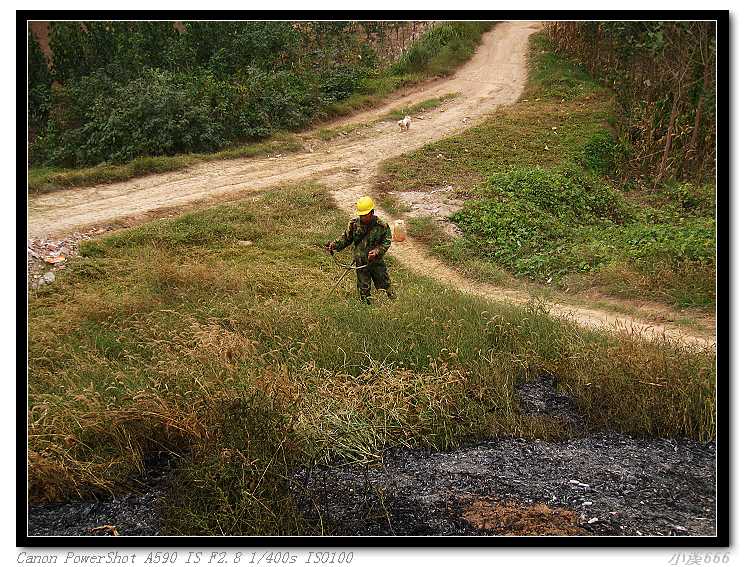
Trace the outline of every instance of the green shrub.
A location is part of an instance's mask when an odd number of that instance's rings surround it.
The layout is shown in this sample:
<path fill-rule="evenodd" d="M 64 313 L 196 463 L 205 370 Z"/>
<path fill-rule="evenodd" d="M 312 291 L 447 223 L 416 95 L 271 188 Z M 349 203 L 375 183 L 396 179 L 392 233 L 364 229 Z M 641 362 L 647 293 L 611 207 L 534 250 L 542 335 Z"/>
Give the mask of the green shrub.
<path fill-rule="evenodd" d="M 51 89 L 52 77 L 48 67 L 47 62 L 33 33 L 28 32 L 28 78 L 27 82 L 28 94 L 28 109 L 29 125 L 32 129 L 37 130 L 45 126 L 47 119 L 51 102 Z"/>
<path fill-rule="evenodd" d="M 617 144 L 613 136 L 610 132 L 603 130 L 592 135 L 584 145 L 581 160 L 582 165 L 591 171 L 601 174 L 607 174 L 612 172 L 615 168 L 617 164 L 616 156 L 618 149 Z"/>
<path fill-rule="evenodd" d="M 435 74 L 451 72 L 455 65 L 468 59 L 475 50 L 483 33 L 492 27 L 493 22 L 449 22 L 435 26 L 423 34 L 391 67 L 389 73 L 396 75 L 402 75 L 415 72 L 428 72 Z"/>
<path fill-rule="evenodd" d="M 621 222 L 628 214 L 618 194 L 600 179 L 569 168 L 557 171 L 536 167 L 518 167 L 508 172 L 495 174 L 489 178 L 482 191 L 485 196 L 493 196 L 512 201 L 528 203 L 562 221 L 577 223 L 589 223 L 611 219 Z"/>
<path fill-rule="evenodd" d="M 278 131 L 297 131 L 318 119 L 368 106 L 390 91 L 422 77 L 450 70 L 469 57 L 489 23 L 455 23 L 436 26 L 411 48 L 392 69 L 374 69 L 378 61 L 372 49 L 360 39 L 353 22 L 311 22 L 297 27 L 288 22 L 186 22 L 184 33 L 176 33 L 171 22 L 55 22 L 50 30 L 54 55 L 54 77 L 58 82 L 48 94 L 40 86 L 33 105 L 40 132 L 30 148 L 32 164 L 73 167 L 126 162 L 138 157 L 216 151 L 232 143 L 263 139 Z"/>

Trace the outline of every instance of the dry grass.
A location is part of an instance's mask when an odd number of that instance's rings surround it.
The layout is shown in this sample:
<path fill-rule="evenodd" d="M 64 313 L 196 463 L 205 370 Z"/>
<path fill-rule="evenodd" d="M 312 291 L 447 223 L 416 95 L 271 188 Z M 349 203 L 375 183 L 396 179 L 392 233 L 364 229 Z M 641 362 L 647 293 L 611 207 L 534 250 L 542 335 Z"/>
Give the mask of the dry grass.
<path fill-rule="evenodd" d="M 359 305 L 351 278 L 332 296 L 327 292 L 338 273 L 319 245 L 344 229 L 345 221 L 322 186 L 304 185 L 270 192 L 254 199 L 142 225 L 87 244 L 53 284 L 31 293 L 29 309 L 29 491 L 33 501 L 51 501 L 131 488 L 155 451 L 170 454 L 178 472 L 169 498 L 168 527 L 169 533 L 230 534 L 316 533 L 298 517 L 287 489 L 288 478 L 300 463 L 375 462 L 391 446 L 444 448 L 498 434 L 559 439 L 572 435 L 563 421 L 522 415 L 513 395 L 515 385 L 547 371 L 557 376 L 562 389 L 575 396 L 590 431 L 610 427 L 638 435 L 688 436 L 703 440 L 714 437 L 714 355 L 583 330 L 550 318 L 538 304 L 527 309 L 496 305 L 442 288 L 430 280 L 414 277 L 393 262 L 390 272 L 400 294 L 395 302 L 379 300 L 370 308 Z M 253 246 L 239 246 L 238 240 L 252 240 Z"/>
<path fill-rule="evenodd" d="M 511 503 L 504 504 L 483 499 L 476 499 L 466 510 L 463 516 L 465 520 L 475 527 L 499 535 L 528 536 L 542 535 L 557 536 L 584 535 L 586 531 L 579 526 L 579 519 L 574 511 L 560 508 L 552 508 L 544 504 L 539 504 L 528 506 Z"/>

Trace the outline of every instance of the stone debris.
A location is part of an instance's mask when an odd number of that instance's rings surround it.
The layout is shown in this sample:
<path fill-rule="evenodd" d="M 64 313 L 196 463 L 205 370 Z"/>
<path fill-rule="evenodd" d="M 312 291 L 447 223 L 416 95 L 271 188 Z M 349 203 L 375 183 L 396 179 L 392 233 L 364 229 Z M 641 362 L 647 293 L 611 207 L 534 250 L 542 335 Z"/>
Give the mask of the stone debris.
<path fill-rule="evenodd" d="M 55 279 L 54 272 L 64 269 L 68 260 L 78 255 L 80 243 L 105 233 L 112 229 L 112 226 L 104 226 L 81 232 L 74 232 L 62 239 L 36 238 L 30 238 L 27 242 L 27 277 L 28 285 L 33 289 L 52 283 Z"/>
<path fill-rule="evenodd" d="M 429 216 L 441 223 L 445 231 L 452 236 L 460 236 L 462 233 L 458 227 L 449 221 L 449 216 L 462 208 L 464 200 L 453 196 L 454 188 L 451 184 L 444 187 L 426 191 L 405 191 L 392 193 L 398 201 L 408 206 L 409 210 L 406 216 L 409 218 Z"/>

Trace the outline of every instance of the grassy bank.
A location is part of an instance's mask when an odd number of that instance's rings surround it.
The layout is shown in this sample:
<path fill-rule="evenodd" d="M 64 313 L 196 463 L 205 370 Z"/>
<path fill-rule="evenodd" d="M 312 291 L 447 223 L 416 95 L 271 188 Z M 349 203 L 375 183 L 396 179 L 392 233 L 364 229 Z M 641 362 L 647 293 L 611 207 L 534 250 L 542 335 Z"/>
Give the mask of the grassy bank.
<path fill-rule="evenodd" d="M 250 200 L 150 223 L 86 243 L 53 284 L 32 292 L 29 308 L 29 475 L 32 500 L 55 500 L 130 486 L 159 450 L 170 455 L 178 470 L 169 498 L 167 533 L 232 534 L 318 533 L 320 528 L 299 518 L 287 490 L 288 476 L 299 463 L 377 462 L 386 446 L 452 447 L 464 441 L 499 435 L 559 439 L 573 434 L 564 421 L 521 414 L 513 394 L 515 386 L 545 372 L 557 377 L 560 389 L 575 397 L 591 431 L 611 427 L 636 435 L 688 436 L 706 441 L 714 436 L 714 356 L 666 345 L 582 330 L 548 317 L 538 304 L 526 309 L 487 303 L 414 276 L 392 262 L 391 274 L 399 293 L 395 303 L 377 296 L 374 307 L 359 304 L 350 278 L 330 296 L 328 292 L 337 274 L 320 244 L 343 230 L 346 220 L 321 186 L 307 185 L 275 190 Z"/>
<path fill-rule="evenodd" d="M 238 146 L 207 154 L 188 154 L 172 156 L 140 157 L 126 164 L 107 164 L 86 168 L 73 169 L 50 167 L 30 167 L 28 173 L 28 189 L 30 193 L 45 193 L 71 187 L 82 187 L 105 183 L 111 183 L 155 173 L 162 173 L 180 170 L 201 162 L 219 160 L 255 157 L 261 157 L 271 154 L 281 153 L 285 154 L 300 151 L 303 147 L 301 139 L 296 135 L 285 133 L 276 135 L 266 141 Z"/>
<path fill-rule="evenodd" d="M 329 117 L 344 116 L 356 111 L 368 109 L 380 104 L 384 98 L 397 90 L 434 77 L 450 75 L 471 57 L 481 41 L 481 36 L 493 26 L 495 22 L 448 22 L 437 26 L 427 31 L 402 54 L 397 61 L 378 75 L 364 80 L 362 89 L 345 100 L 335 103 L 329 110 Z"/>
<path fill-rule="evenodd" d="M 554 54 L 543 33 L 531 37 L 529 82 L 519 102 L 494 113 L 487 120 L 462 134 L 432 144 L 383 164 L 378 186 L 379 193 L 390 202 L 392 192 L 452 186 L 469 200 L 453 218 L 464 233 L 462 238 L 450 238 L 428 221 L 414 221 L 412 233 L 430 244 L 435 252 L 460 270 L 499 282 L 515 276 L 552 286 L 559 291 L 579 292 L 593 288 L 615 297 L 653 299 L 680 307 L 715 308 L 715 199 L 713 186 L 670 183 L 653 191 L 641 184 L 624 178 L 621 166 L 624 149 L 614 138 L 615 106 L 610 92 L 600 87 L 582 68 Z"/>
<path fill-rule="evenodd" d="M 316 123 L 349 115 L 355 112 L 372 108 L 383 103 L 389 95 L 397 90 L 435 77 L 449 74 L 470 58 L 478 45 L 482 35 L 494 24 L 479 22 L 455 22 L 440 25 L 427 32 L 406 51 L 395 63 L 378 74 L 364 79 L 359 90 L 343 100 L 333 103 L 322 113 L 324 118 Z M 259 156 L 274 152 L 288 153 L 296 151 L 304 147 L 298 137 L 290 133 L 275 133 L 270 139 L 260 142 L 235 146 L 212 153 L 200 153 L 139 157 L 125 164 L 102 164 L 97 166 L 81 168 L 66 168 L 36 165 L 29 166 L 28 177 L 28 190 L 33 193 L 47 192 L 70 187 L 79 187 L 121 181 L 149 174 L 180 170 L 203 161 Z M 428 102 L 429 106 L 422 106 L 404 110 L 411 112 L 427 110 L 448 99 L 448 95 Z M 319 138 L 329 140 L 329 130 L 321 130 Z"/>

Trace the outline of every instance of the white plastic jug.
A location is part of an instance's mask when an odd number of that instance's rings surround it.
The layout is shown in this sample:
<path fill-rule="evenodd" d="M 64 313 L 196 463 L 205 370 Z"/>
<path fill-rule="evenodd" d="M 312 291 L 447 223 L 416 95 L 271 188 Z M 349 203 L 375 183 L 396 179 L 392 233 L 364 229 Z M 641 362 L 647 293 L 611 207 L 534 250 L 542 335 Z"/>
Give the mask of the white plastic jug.
<path fill-rule="evenodd" d="M 394 223 L 392 237 L 393 241 L 400 242 L 404 241 L 406 238 L 406 234 L 404 222 L 403 220 L 396 220 Z"/>

